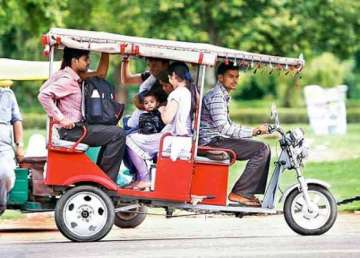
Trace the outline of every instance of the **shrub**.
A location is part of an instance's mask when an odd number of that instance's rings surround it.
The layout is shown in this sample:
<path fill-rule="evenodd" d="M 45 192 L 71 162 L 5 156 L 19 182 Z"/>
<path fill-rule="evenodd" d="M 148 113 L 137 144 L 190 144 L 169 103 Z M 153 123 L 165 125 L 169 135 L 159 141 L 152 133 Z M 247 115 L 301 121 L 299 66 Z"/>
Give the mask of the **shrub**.
<path fill-rule="evenodd" d="M 324 87 L 333 87 L 344 83 L 344 79 L 347 71 L 349 68 L 347 64 L 338 60 L 332 53 L 323 53 L 323 54 L 315 58 L 308 64 L 304 67 L 302 83 L 304 86 L 309 85 L 318 85 Z"/>
<path fill-rule="evenodd" d="M 44 129 L 46 128 L 46 124 L 47 118 L 46 114 L 40 113 L 23 113 L 23 125 L 25 129 L 36 128 L 40 129 Z"/>

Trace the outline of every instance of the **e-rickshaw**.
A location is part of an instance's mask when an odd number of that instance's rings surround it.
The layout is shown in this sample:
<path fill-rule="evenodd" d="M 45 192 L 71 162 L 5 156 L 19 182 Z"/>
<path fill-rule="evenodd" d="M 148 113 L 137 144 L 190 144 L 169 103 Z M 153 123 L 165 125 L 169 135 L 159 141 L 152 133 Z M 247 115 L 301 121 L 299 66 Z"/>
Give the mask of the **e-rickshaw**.
<path fill-rule="evenodd" d="M 300 128 L 286 132 L 281 128 L 275 106 L 272 110 L 273 123 L 269 128 L 270 133 L 279 133 L 281 152 L 275 164 L 275 169 L 269 182 L 262 202 L 261 207 L 249 207 L 236 205 L 227 201 L 229 167 L 236 162 L 236 154 L 230 149 L 204 147 L 198 144 L 201 108 L 206 68 L 220 62 L 232 61 L 238 65 L 256 69 L 267 66 L 286 72 L 299 73 L 304 65 L 304 59 L 272 56 L 246 52 L 216 46 L 208 44 L 183 42 L 126 36 L 108 33 L 54 28 L 42 37 L 42 44 L 49 55 L 50 67 L 50 75 L 54 70 L 52 66 L 55 50 L 68 47 L 138 57 L 154 57 L 187 62 L 196 66 L 195 86 L 200 91 L 193 123 L 193 135 L 188 137 L 171 135 L 167 133 L 162 136 L 156 161 L 150 165 L 152 185 L 151 191 L 143 191 L 121 188 L 108 177 L 86 154 L 88 146 L 80 142 L 86 134 L 86 128 L 77 142 L 64 141 L 57 137 L 56 122 L 50 117 L 48 127 L 48 152 L 44 174 L 44 182 L 48 190 L 48 197 L 54 204 L 56 224 L 64 236 L 73 241 L 97 241 L 106 236 L 114 224 L 120 227 L 135 227 L 141 224 L 145 218 L 147 207 L 165 208 L 166 217 L 172 217 L 175 209 L 194 212 L 198 214 L 216 213 L 234 215 L 240 217 L 249 214 L 274 214 L 278 211 L 275 206 L 280 177 L 286 169 L 295 171 L 298 183 L 289 187 L 286 191 L 282 192 L 281 200 L 284 204 L 283 210 L 286 222 L 292 230 L 302 235 L 319 235 L 328 231 L 334 224 L 337 214 L 336 202 L 327 183 L 313 179 L 304 179 L 302 172 L 303 160 L 307 154 L 307 149 L 304 143 L 304 133 Z M 207 153 L 224 152 L 228 158 L 223 160 L 211 159 Z M 182 148 L 174 157 L 173 148 L 176 142 L 181 142 Z"/>

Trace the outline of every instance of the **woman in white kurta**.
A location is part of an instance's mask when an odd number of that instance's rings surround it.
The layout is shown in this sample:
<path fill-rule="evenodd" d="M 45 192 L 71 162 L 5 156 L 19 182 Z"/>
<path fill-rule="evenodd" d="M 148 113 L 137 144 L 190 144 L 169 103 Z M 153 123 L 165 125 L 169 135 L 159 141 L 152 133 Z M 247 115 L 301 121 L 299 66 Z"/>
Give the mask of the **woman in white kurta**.
<path fill-rule="evenodd" d="M 191 118 L 190 114 L 191 110 L 191 93 L 187 87 L 190 85 L 191 79 L 191 75 L 186 64 L 181 62 L 176 62 L 169 66 L 169 81 L 173 87 L 173 91 L 169 95 L 167 99 L 167 105 L 159 108 L 162 120 L 166 125 L 161 133 L 146 135 L 138 133 L 131 134 L 127 136 L 127 144 L 129 156 L 137 171 L 137 180 L 131 187 L 138 190 L 144 190 L 150 186 L 149 172 L 145 162 L 144 157 L 137 152 L 139 148 L 147 154 L 150 158 L 155 156 L 158 151 L 161 137 L 165 132 L 170 132 L 174 135 L 191 135 Z"/>

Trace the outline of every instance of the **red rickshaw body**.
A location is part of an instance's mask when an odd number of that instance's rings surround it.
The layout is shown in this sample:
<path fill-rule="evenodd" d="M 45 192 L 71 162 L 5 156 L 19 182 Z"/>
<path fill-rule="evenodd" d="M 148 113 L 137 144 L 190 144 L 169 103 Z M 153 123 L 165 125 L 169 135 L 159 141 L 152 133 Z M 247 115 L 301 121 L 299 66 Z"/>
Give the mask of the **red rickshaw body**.
<path fill-rule="evenodd" d="M 74 185 L 85 182 L 90 182 L 98 184 L 112 191 L 116 191 L 118 187 L 95 163 L 91 161 L 85 153 L 65 152 L 49 149 L 48 151 L 48 155 L 46 171 L 45 182 L 48 185 L 59 186 L 67 186 Z"/>
<path fill-rule="evenodd" d="M 193 160 L 177 160 L 173 161 L 169 158 L 158 154 L 158 160 L 156 166 L 156 174 L 155 187 L 154 191 L 139 191 L 128 189 L 118 187 L 84 152 L 78 152 L 61 149 L 55 149 L 50 147 L 48 153 L 47 167 L 46 171 L 45 182 L 47 185 L 68 187 L 69 186 L 87 183 L 91 183 L 99 185 L 110 191 L 117 192 L 119 196 L 124 197 L 144 199 L 151 199 L 180 202 L 191 202 L 193 196 L 202 196 L 205 201 L 199 202 L 203 204 L 222 205 L 226 205 L 226 198 L 229 164 L 219 164 Z"/>

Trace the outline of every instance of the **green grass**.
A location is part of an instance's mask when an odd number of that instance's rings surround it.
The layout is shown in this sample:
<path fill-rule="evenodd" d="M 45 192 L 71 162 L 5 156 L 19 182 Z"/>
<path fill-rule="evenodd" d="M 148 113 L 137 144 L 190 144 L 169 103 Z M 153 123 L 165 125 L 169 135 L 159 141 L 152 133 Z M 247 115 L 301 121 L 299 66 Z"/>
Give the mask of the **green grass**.
<path fill-rule="evenodd" d="M 25 215 L 24 214 L 17 210 L 6 210 L 5 213 L 0 216 L 0 221 L 5 220 L 15 220 L 24 218 Z"/>

